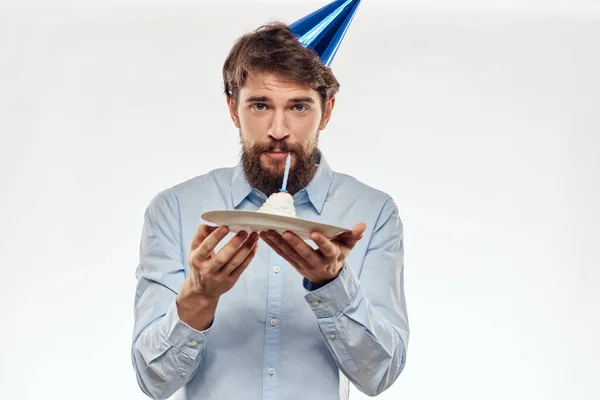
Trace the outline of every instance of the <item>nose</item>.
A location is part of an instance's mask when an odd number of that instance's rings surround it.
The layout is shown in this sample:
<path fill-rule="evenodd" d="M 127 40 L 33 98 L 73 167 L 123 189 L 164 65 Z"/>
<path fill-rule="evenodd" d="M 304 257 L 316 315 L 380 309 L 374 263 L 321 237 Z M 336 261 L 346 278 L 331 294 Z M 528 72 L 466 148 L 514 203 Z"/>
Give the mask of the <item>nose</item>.
<path fill-rule="evenodd" d="M 267 132 L 269 137 L 276 140 L 281 140 L 289 136 L 289 130 L 287 124 L 285 113 L 285 110 L 277 110 L 272 113 L 272 118 L 270 126 L 268 132 Z"/>

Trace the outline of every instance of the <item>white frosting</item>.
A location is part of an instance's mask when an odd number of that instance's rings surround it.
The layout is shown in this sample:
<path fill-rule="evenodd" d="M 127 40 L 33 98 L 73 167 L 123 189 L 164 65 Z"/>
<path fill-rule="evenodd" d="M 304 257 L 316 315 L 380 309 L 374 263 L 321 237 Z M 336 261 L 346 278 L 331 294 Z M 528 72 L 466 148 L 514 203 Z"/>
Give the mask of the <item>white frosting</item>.
<path fill-rule="evenodd" d="M 273 214 L 283 216 L 296 218 L 296 212 L 292 195 L 286 192 L 279 192 L 271 195 L 257 212 Z"/>

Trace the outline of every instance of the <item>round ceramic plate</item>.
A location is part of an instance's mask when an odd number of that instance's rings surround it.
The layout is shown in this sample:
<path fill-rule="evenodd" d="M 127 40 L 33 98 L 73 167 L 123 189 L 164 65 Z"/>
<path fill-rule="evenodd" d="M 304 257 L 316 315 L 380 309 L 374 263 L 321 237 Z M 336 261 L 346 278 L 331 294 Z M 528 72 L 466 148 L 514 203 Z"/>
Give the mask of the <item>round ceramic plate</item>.
<path fill-rule="evenodd" d="M 207 212 L 202 215 L 203 219 L 218 225 L 228 226 L 231 232 L 245 231 L 250 232 L 254 231 L 259 232 L 270 230 L 274 230 L 281 234 L 286 231 L 293 232 L 303 239 L 308 240 L 310 233 L 316 231 L 325 235 L 326 237 L 331 238 L 341 233 L 352 230 L 348 229 L 301 219 L 251 211 L 223 210 L 225 211 L 213 211 Z"/>

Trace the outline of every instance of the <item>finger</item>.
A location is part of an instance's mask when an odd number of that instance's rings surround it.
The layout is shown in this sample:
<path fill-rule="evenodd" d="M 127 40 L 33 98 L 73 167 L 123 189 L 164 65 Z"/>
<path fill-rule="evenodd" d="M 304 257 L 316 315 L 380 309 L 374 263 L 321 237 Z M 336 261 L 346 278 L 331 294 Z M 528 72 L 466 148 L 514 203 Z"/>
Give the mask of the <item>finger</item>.
<path fill-rule="evenodd" d="M 230 239 L 229 242 L 222 247 L 217 254 L 208 261 L 208 265 L 210 269 L 214 269 L 216 271 L 220 270 L 226 263 L 228 263 L 235 253 L 242 245 L 245 242 L 249 235 L 246 231 L 240 231 Z"/>
<path fill-rule="evenodd" d="M 204 260 L 208 259 L 210 254 L 214 251 L 214 249 L 219 242 L 229 233 L 229 229 L 225 226 L 221 226 L 208 235 L 200 244 L 195 251 L 194 257 L 200 260 Z"/>
<path fill-rule="evenodd" d="M 253 259 L 255 256 L 258 250 L 258 242 L 256 242 L 254 246 L 246 256 L 246 257 L 239 266 L 238 266 L 231 272 L 229 276 L 236 280 L 237 280 L 250 264 Z"/>
<path fill-rule="evenodd" d="M 274 239 L 267 233 L 261 233 L 260 237 L 279 255 L 282 257 L 296 268 L 302 268 L 302 264 L 298 261 L 302 259 L 298 254 L 292 255 L 287 253 L 296 253 L 283 239 L 279 239 L 279 241 L 284 243 L 287 247 L 287 249 L 282 248 L 278 242 Z M 280 235 L 275 232 L 275 237 Z"/>
<path fill-rule="evenodd" d="M 266 233 L 261 233 L 260 236 L 261 239 L 280 256 L 285 257 L 285 253 L 281 250 L 277 244 L 267 237 Z"/>
<path fill-rule="evenodd" d="M 228 275 L 240 265 L 243 263 L 249 253 L 256 247 L 258 240 L 258 234 L 254 231 L 238 249 L 233 255 L 227 263 L 221 268 L 221 272 Z"/>
<path fill-rule="evenodd" d="M 313 232 L 310 236 L 311 240 L 313 240 L 318 247 L 320 251 L 325 257 L 329 258 L 333 257 L 337 254 L 338 250 L 338 246 L 324 235 L 318 232 Z"/>
<path fill-rule="evenodd" d="M 287 231 L 282 235 L 283 239 L 287 241 L 298 254 L 310 265 L 315 266 L 324 263 L 323 257 L 303 240 L 298 236 L 292 232 Z"/>
<path fill-rule="evenodd" d="M 355 225 L 351 231 L 342 233 L 333 239 L 332 241 L 340 244 L 346 247 L 351 250 L 362 237 L 366 229 L 366 224 L 362 223 L 358 223 L 360 224 Z"/>
<path fill-rule="evenodd" d="M 268 231 L 267 236 L 270 240 L 276 244 L 278 248 L 284 252 L 286 260 L 293 260 L 296 264 L 302 268 L 307 268 L 307 261 L 284 239 L 283 239 L 282 235 L 275 231 Z"/>
<path fill-rule="evenodd" d="M 196 232 L 192 240 L 190 248 L 191 251 L 195 250 L 211 233 L 219 228 L 218 226 L 211 226 L 204 224 L 200 224 L 198 227 Z"/>

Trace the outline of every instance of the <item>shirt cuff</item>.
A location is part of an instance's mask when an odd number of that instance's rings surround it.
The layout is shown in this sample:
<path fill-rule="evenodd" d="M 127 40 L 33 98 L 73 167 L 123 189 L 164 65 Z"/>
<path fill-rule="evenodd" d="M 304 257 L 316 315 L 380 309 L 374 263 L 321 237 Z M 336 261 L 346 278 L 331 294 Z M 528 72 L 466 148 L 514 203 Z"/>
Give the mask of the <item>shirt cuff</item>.
<path fill-rule="evenodd" d="M 339 276 L 331 282 L 305 295 L 305 299 L 311 307 L 318 318 L 330 318 L 342 313 L 352 304 L 358 292 L 359 282 L 352 269 L 352 268 L 345 264 L 340 272 Z"/>
<path fill-rule="evenodd" d="M 177 310 L 176 302 L 175 299 L 165 316 L 164 333 L 167 340 L 170 344 L 194 360 L 205 347 L 207 337 L 211 330 L 214 322 L 204 331 L 199 331 L 191 327 L 184 322 L 180 320 Z"/>

